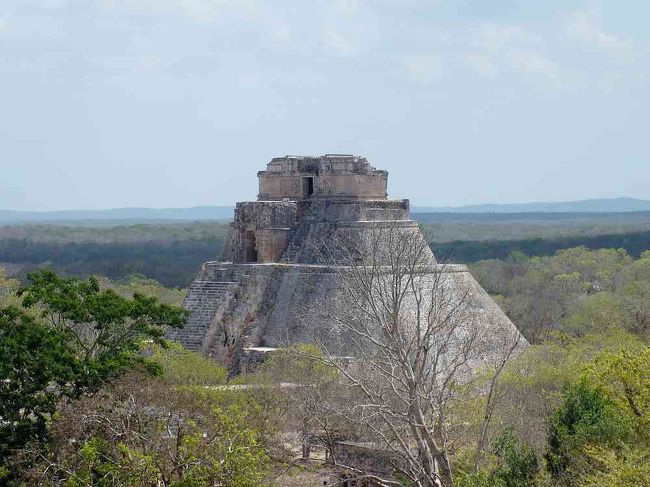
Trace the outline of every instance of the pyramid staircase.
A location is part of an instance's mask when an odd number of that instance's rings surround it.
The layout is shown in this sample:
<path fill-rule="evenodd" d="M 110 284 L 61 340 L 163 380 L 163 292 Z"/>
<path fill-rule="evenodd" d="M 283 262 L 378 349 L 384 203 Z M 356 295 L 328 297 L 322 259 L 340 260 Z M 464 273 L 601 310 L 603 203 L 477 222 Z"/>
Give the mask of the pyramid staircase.
<path fill-rule="evenodd" d="M 208 268 L 199 278 L 193 281 L 189 287 L 182 306 L 191 313 L 188 320 L 182 329 L 170 331 L 169 338 L 180 341 L 184 347 L 192 351 L 201 351 L 206 337 L 219 308 L 231 307 L 237 291 L 245 280 L 247 276 L 243 272 L 232 269 L 218 268 Z"/>

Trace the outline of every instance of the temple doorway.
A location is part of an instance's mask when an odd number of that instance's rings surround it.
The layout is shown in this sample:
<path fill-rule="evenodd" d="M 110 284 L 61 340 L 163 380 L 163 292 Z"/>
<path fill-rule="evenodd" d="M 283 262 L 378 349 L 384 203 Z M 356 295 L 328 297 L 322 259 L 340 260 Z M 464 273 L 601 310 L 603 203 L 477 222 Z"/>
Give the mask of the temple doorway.
<path fill-rule="evenodd" d="M 303 197 L 307 199 L 308 198 L 310 198 L 314 191 L 314 178 L 312 177 L 306 177 L 302 178 L 302 187 Z"/>
<path fill-rule="evenodd" d="M 256 238 L 254 230 L 246 230 L 244 237 L 245 237 L 244 247 L 245 249 L 245 258 L 246 262 L 250 263 L 254 263 L 258 262 L 258 253 L 256 243 Z"/>

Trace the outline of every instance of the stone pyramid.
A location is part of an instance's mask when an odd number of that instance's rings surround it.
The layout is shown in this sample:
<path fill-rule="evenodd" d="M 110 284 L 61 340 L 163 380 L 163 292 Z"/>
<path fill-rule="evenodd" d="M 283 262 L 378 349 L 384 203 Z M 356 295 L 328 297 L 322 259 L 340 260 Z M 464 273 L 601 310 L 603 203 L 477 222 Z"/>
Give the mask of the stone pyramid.
<path fill-rule="evenodd" d="M 322 156 L 288 156 L 271 159 L 265 171 L 258 172 L 259 192 L 258 201 L 237 203 L 229 236 L 220 261 L 206 262 L 189 288 L 183 305 L 192 313 L 184 329 L 170 331 L 170 338 L 180 341 L 188 349 L 201 352 L 229 365 L 234 373 L 245 369 L 267 351 L 287 344 L 310 341 L 304 330 L 305 316 L 326 329 L 328 324 L 323 316 L 309 316 L 310 304 L 334 299 L 340 287 L 339 275 L 321 261 L 323 242 L 341 241 L 341 236 L 359 236 L 382 227 L 420 233 L 418 224 L 409 218 L 409 200 L 391 200 L 387 198 L 387 172 L 373 168 L 365 158 L 351 155 L 329 154 Z M 499 331 L 519 335 L 514 326 L 463 265 L 445 265 L 443 273 L 452 287 L 466 289 L 471 297 L 473 307 L 481 311 L 486 339 L 499 336 Z M 431 253 L 431 273 L 439 265 Z M 497 339 L 490 347 L 500 347 Z"/>

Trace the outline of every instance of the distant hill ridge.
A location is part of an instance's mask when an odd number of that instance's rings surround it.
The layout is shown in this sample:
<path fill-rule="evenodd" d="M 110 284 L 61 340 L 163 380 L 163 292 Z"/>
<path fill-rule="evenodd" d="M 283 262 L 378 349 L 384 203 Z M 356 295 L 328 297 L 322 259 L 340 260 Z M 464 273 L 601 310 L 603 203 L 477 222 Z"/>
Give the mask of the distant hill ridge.
<path fill-rule="evenodd" d="M 127 221 L 131 222 L 164 220 L 175 221 L 220 220 L 231 219 L 233 214 L 233 207 L 225 206 L 200 206 L 191 208 L 171 208 L 165 209 L 143 208 L 127 208 L 100 210 L 79 210 L 45 211 L 41 212 L 31 211 L 0 210 L 0 224 L 21 223 L 85 221 Z"/>
<path fill-rule="evenodd" d="M 199 206 L 190 208 L 169 208 L 165 209 L 143 208 L 127 208 L 100 210 L 81 210 L 47 211 L 43 212 L 27 211 L 0 210 L 0 224 L 58 222 L 89 221 L 124 222 L 133 223 L 155 221 L 171 221 L 231 220 L 233 213 L 233 206 Z M 456 214 L 481 213 L 611 213 L 650 211 L 650 201 L 631 198 L 614 198 L 612 199 L 591 199 L 567 202 L 536 202 L 517 204 L 484 204 L 455 207 L 434 207 L 412 206 L 412 213 L 452 213 Z"/>
<path fill-rule="evenodd" d="M 627 212 L 650 211 L 650 201 L 639 199 L 622 197 L 607 199 L 592 199 L 564 202 L 535 202 L 516 204 L 482 204 L 457 207 L 433 207 L 413 206 L 412 211 L 422 213 L 432 212 L 439 213 L 556 213 L 560 212 L 583 213 L 604 213 Z"/>

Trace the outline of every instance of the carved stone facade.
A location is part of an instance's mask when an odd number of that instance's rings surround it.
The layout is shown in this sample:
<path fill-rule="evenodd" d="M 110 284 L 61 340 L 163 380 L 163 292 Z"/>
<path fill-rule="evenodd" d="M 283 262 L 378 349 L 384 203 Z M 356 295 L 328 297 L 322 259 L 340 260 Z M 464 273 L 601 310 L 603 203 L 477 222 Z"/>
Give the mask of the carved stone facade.
<path fill-rule="evenodd" d="M 228 241 L 225 248 L 224 258 L 233 262 L 242 263 L 263 263 L 279 261 L 287 245 L 290 234 L 297 221 L 297 207 L 296 202 L 284 201 L 244 202 L 236 204 L 235 215 Z"/>
<path fill-rule="evenodd" d="M 341 286 L 340 275 L 323 265 L 319 257 L 323 246 L 336 235 L 368 236 L 378 228 L 396 228 L 420 234 L 419 227 L 409 216 L 409 200 L 389 200 L 386 193 L 387 172 L 374 169 L 363 157 L 343 155 L 328 155 L 319 157 L 288 156 L 274 159 L 259 174 L 259 201 L 237 203 L 231 230 L 220 261 L 207 262 L 189 289 L 184 304 L 192 313 L 185 328 L 170 332 L 170 337 L 178 340 L 191 350 L 200 351 L 229 365 L 233 373 L 239 372 L 241 365 L 249 362 L 250 350 L 307 341 L 311 338 L 305 332 L 305 323 L 328 330 L 327 318 L 312 311 L 316 302 L 335 300 Z M 485 313 L 485 341 L 497 340 L 495 330 L 513 330 L 514 326 L 463 265 L 438 266 L 431 252 L 431 276 L 444 271 L 444 281 L 453 289 L 463 289 L 471 294 L 474 306 Z"/>
<path fill-rule="evenodd" d="M 394 220 L 407 221 L 409 217 L 408 200 L 387 201 L 387 172 L 377 170 L 370 165 L 365 158 L 345 155 L 327 155 L 319 157 L 287 156 L 273 159 L 267 166 L 267 171 L 259 171 L 259 196 L 257 202 L 243 202 L 237 204 L 231 233 L 221 260 L 237 263 L 256 263 L 295 262 L 294 256 L 285 253 L 289 244 L 300 245 L 301 241 L 289 242 L 302 222 L 326 223 Z"/>
<path fill-rule="evenodd" d="M 365 158 L 351 155 L 330 154 L 321 157 L 287 156 L 273 159 L 267 166 L 267 170 L 258 172 L 259 184 L 259 194 L 258 199 L 262 201 L 287 199 L 294 200 L 326 198 L 331 199 L 387 199 L 387 172 L 374 169 Z"/>

